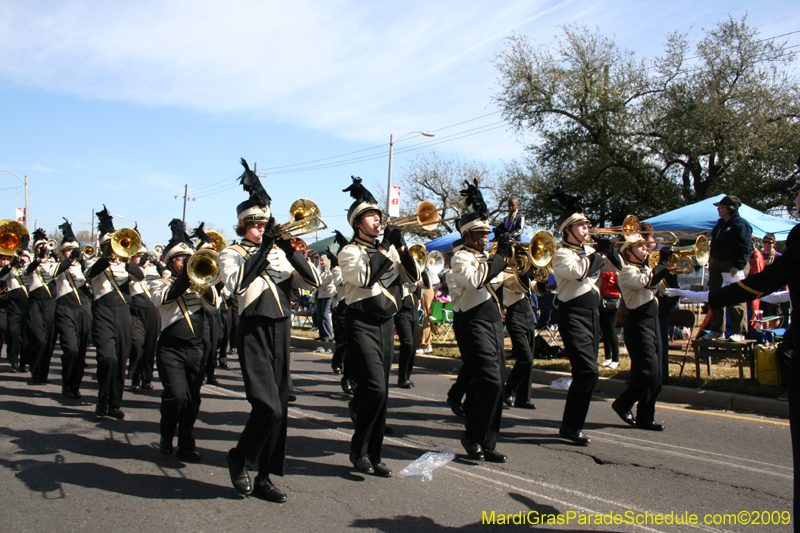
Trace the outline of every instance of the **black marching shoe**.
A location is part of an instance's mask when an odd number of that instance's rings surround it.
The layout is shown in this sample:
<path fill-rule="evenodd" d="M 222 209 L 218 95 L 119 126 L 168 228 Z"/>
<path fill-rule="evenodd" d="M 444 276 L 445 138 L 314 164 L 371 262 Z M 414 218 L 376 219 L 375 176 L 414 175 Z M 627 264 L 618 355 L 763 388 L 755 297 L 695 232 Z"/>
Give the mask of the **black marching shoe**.
<path fill-rule="evenodd" d="M 197 462 L 201 461 L 202 457 L 200 453 L 195 450 L 187 451 L 179 447 L 178 448 L 176 453 L 176 457 L 181 460 L 191 462 Z"/>
<path fill-rule="evenodd" d="M 107 414 L 109 417 L 117 419 L 123 419 L 125 415 L 123 411 L 118 408 L 109 408 Z"/>
<path fill-rule="evenodd" d="M 447 403 L 453 413 L 459 418 L 466 419 L 467 416 L 462 404 L 454 399 L 447 397 Z"/>
<path fill-rule="evenodd" d="M 391 477 L 393 474 L 393 472 L 388 466 L 381 462 L 371 463 L 374 471 L 374 475 L 381 477 Z"/>
<path fill-rule="evenodd" d="M 531 402 L 515 402 L 514 407 L 523 409 L 534 410 L 536 409 L 536 405 Z"/>
<path fill-rule="evenodd" d="M 354 391 L 353 387 L 349 379 L 345 377 L 346 378 L 342 378 L 341 382 L 341 386 L 344 393 L 349 395 L 353 395 Z"/>
<path fill-rule="evenodd" d="M 349 458 L 354 467 L 359 471 L 363 473 L 370 474 L 374 474 L 375 472 L 374 468 L 370 460 L 368 455 L 364 454 L 357 458 L 352 452 L 349 457 Z"/>
<path fill-rule="evenodd" d="M 280 503 L 287 501 L 287 495 L 273 484 L 268 477 L 256 476 L 253 488 L 253 494 L 256 496 L 271 502 Z"/>
<path fill-rule="evenodd" d="M 248 495 L 252 493 L 253 489 L 250 478 L 247 471 L 246 464 L 246 459 L 243 459 L 236 461 L 231 458 L 231 454 L 236 450 L 232 448 L 227 455 L 226 460 L 232 484 L 238 493 L 244 495 Z"/>
<path fill-rule="evenodd" d="M 215 376 L 211 376 L 207 378 L 206 383 L 208 385 L 218 386 L 220 385 L 218 380 L 217 380 Z"/>
<path fill-rule="evenodd" d="M 584 434 L 581 430 L 577 430 L 570 428 L 563 427 L 559 429 L 559 435 L 564 438 L 578 445 L 587 446 L 592 440 Z"/>
<path fill-rule="evenodd" d="M 616 403 L 612 403 L 612 409 L 615 411 L 622 421 L 631 426 L 636 426 L 637 424 L 630 410 L 624 411 L 619 408 Z"/>
<path fill-rule="evenodd" d="M 173 451 L 173 447 L 172 443 L 165 440 L 161 439 L 159 443 L 159 450 L 162 455 L 167 456 L 171 455 Z"/>
<path fill-rule="evenodd" d="M 338 375 L 342 374 L 342 367 L 332 367 L 332 371 L 333 373 Z"/>
<path fill-rule="evenodd" d="M 70 398 L 75 399 L 81 399 L 82 397 L 81 393 L 77 390 L 74 390 L 69 393 Z"/>
<path fill-rule="evenodd" d="M 154 388 L 153 384 L 151 382 L 147 381 L 148 382 L 144 382 L 141 384 L 141 388 L 144 390 L 153 390 Z"/>
<path fill-rule="evenodd" d="M 504 394 L 504 398 L 503 400 L 506 405 L 506 406 L 511 407 L 514 405 L 514 397 L 513 393 L 509 392 L 505 393 Z"/>
<path fill-rule="evenodd" d="M 410 389 L 415 385 L 409 380 L 403 380 L 398 383 L 398 387 L 406 389 Z"/>
<path fill-rule="evenodd" d="M 508 460 L 506 455 L 496 451 L 496 449 L 484 448 L 484 457 L 487 462 L 504 463 Z"/>
<path fill-rule="evenodd" d="M 640 429 L 652 431 L 664 431 L 665 427 L 663 424 L 659 424 L 653 421 L 647 422 L 636 421 L 635 426 Z"/>
<path fill-rule="evenodd" d="M 485 459 L 484 451 L 481 445 L 476 440 L 465 433 L 462 437 L 461 440 L 462 445 L 470 458 L 474 460 L 481 461 Z"/>
<path fill-rule="evenodd" d="M 95 413 L 97 417 L 104 417 L 106 416 L 108 412 L 108 408 L 107 403 L 103 401 L 99 401 L 96 407 L 95 412 Z"/>
<path fill-rule="evenodd" d="M 19 371 L 19 367 L 18 363 L 12 363 L 11 366 L 11 373 L 16 373 Z"/>
<path fill-rule="evenodd" d="M 70 392 L 68 388 L 66 387 L 62 387 L 62 389 L 61 394 L 64 396 L 70 396 Z"/>
<path fill-rule="evenodd" d="M 288 397 L 288 401 L 289 403 L 296 402 L 297 398 L 297 396 L 293 394 L 289 394 Z"/>

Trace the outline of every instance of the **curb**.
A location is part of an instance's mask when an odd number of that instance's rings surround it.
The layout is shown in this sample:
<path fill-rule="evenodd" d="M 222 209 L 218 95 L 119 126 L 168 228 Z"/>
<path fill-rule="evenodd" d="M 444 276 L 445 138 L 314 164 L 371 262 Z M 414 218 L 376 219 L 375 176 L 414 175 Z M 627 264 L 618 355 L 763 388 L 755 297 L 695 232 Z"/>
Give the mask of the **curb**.
<path fill-rule="evenodd" d="M 789 403 L 773 399 L 739 394 L 687 388 L 667 385 L 663 387 L 658 399 L 659 402 L 679 404 L 740 412 L 748 412 L 763 415 L 789 418 Z M 415 358 L 415 366 L 419 367 L 446 371 L 450 373 L 457 372 L 463 364 L 460 359 L 423 354 L 417 354 Z M 619 379 L 600 377 L 594 392 L 615 396 L 621 393 L 626 388 L 626 382 Z M 335 351 L 335 344 L 331 342 L 321 342 L 314 339 L 291 337 L 291 347 L 313 351 L 319 347 Z M 556 379 L 570 375 L 569 373 L 537 369 L 534 368 L 532 382 L 547 385 Z M 511 366 L 506 366 L 505 375 L 511 370 Z M 398 359 L 398 353 L 395 352 L 394 364 Z"/>

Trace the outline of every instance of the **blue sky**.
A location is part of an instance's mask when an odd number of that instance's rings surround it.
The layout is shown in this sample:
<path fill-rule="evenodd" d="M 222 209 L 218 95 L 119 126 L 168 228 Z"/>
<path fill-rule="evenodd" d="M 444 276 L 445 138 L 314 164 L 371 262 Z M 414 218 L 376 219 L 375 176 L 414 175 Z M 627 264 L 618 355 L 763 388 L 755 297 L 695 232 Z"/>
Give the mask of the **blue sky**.
<path fill-rule="evenodd" d="M 422 129 L 439 132 L 434 139 L 407 137 L 395 146 L 394 173 L 396 179 L 415 156 L 435 151 L 444 158 L 481 161 L 495 166 L 523 155 L 522 145 L 503 124 L 490 98 L 498 90 L 492 60 L 512 32 L 531 36 L 538 43 L 549 43 L 566 23 L 596 27 L 642 58 L 658 55 L 668 33 L 677 30 L 696 36 L 730 15 L 739 20 L 744 13 L 764 38 L 800 30 L 800 7 L 796 2 L 582 1 L 413 1 L 398 3 L 339 0 L 281 2 L 230 0 L 223 2 L 177 0 L 172 2 L 30 1 L 0 0 L 0 168 L 29 178 L 31 221 L 50 231 L 66 216 L 77 230 L 88 229 L 92 210 L 106 205 L 117 216 L 116 227 L 132 227 L 135 220 L 149 245 L 168 241 L 168 221 L 182 215 L 184 185 L 188 184 L 187 225 L 203 220 L 232 239 L 236 205 L 247 197 L 234 180 L 241 172 L 240 157 L 257 164 L 279 223 L 287 220 L 289 203 L 304 196 L 318 203 L 328 224 L 348 234 L 344 213 L 351 201 L 342 190 L 356 174 L 375 192 L 386 184 L 389 136 Z M 0 218 L 14 218 L 14 208 L 24 206 L 21 184 L 12 174 L 0 173 Z M 790 46 L 800 43 L 800 33 L 785 37 Z"/>

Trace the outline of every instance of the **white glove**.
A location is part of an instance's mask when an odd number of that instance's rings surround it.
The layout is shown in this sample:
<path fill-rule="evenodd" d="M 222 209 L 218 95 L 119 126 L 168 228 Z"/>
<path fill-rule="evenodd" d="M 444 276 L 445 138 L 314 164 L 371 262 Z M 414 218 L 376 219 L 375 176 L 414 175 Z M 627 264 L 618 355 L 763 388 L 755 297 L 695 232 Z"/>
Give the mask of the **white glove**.
<path fill-rule="evenodd" d="M 780 291 L 761 297 L 760 300 L 766 303 L 775 304 L 790 301 L 790 295 L 789 291 Z"/>
<path fill-rule="evenodd" d="M 698 292 L 671 288 L 667 288 L 665 292 L 667 296 L 674 297 L 681 297 L 691 303 L 708 303 L 708 291 Z"/>

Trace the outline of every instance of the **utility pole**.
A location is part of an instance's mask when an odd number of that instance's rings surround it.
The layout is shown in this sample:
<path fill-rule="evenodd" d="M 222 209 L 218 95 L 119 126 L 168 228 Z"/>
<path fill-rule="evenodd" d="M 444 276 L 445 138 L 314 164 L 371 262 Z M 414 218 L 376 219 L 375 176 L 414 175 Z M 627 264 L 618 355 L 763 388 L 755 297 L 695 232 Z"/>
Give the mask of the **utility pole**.
<path fill-rule="evenodd" d="M 188 184 L 186 184 L 185 187 L 185 191 L 183 196 L 182 197 L 184 199 L 183 210 L 183 222 L 185 226 L 186 220 L 186 205 L 188 200 L 194 201 L 197 199 L 196 198 L 188 196 Z M 176 195 L 174 198 L 181 198 L 181 196 Z"/>

